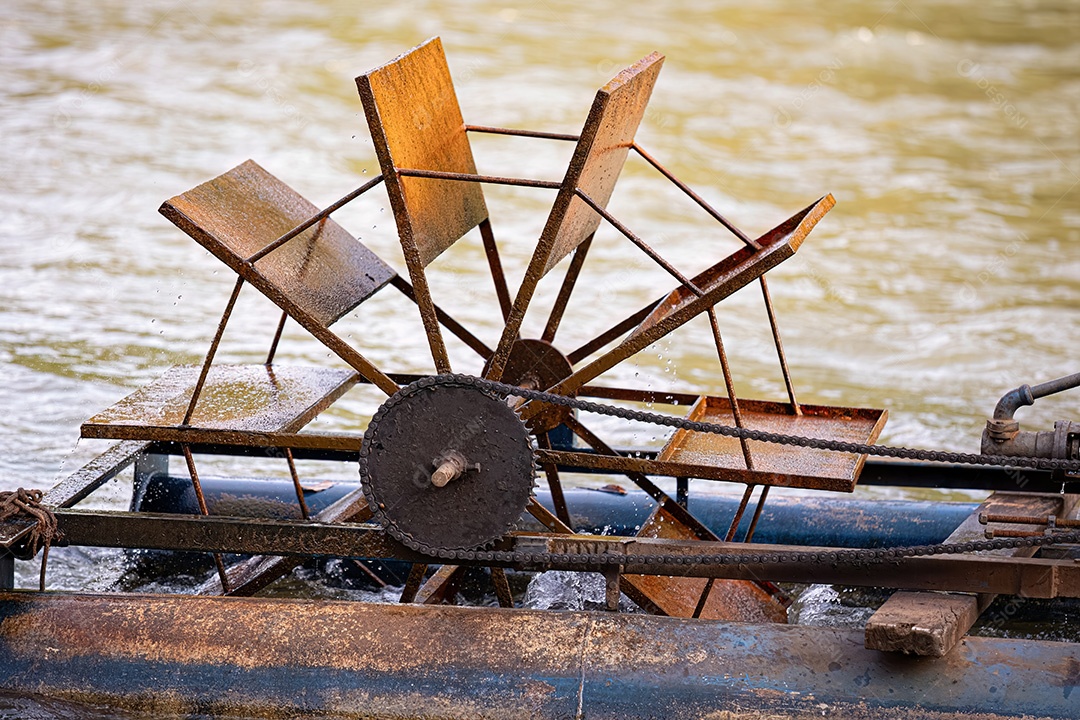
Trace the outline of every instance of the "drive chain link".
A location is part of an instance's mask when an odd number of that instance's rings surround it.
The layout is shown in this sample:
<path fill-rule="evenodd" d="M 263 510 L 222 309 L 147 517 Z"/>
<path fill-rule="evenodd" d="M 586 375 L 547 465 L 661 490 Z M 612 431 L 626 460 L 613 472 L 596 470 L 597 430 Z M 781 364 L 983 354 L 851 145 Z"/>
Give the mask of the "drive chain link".
<path fill-rule="evenodd" d="M 397 539 L 414 551 L 448 562 L 514 564 L 527 566 L 572 565 L 596 569 L 621 566 L 810 564 L 857 565 L 894 562 L 910 557 L 968 553 L 1080 543 L 1080 529 L 1028 537 L 1012 537 L 962 542 L 888 548 L 864 548 L 770 553 L 650 554 L 600 552 L 580 553 L 556 553 L 521 551 L 444 549 L 418 542 L 402 532 L 393 533 Z M 874 445 L 788 435 L 702 422 L 623 407 L 608 405 L 542 391 L 537 391 L 467 375 L 447 374 L 420 379 L 416 385 L 434 388 L 441 385 L 472 386 L 504 398 L 511 396 L 644 423 L 772 443 L 841 452 L 949 463 L 1075 471 L 1080 469 L 1080 462 L 1055 459 L 981 455 Z"/>

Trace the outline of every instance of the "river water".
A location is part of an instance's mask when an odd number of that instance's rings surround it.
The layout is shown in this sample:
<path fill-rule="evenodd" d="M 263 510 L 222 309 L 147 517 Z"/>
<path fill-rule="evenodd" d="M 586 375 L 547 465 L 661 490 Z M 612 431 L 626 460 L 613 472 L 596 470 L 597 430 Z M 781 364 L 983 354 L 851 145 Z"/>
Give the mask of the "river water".
<path fill-rule="evenodd" d="M 15 2 L 0 5 L 0 373 L 0 489 L 48 486 L 104 447 L 78 438 L 78 423 L 176 364 L 201 360 L 233 283 L 233 275 L 156 212 L 162 201 L 251 157 L 320 206 L 330 203 L 378 172 L 353 78 L 433 35 L 442 36 L 466 122 L 572 133 L 579 131 L 595 91 L 622 67 L 655 49 L 668 56 L 637 140 L 753 237 L 830 191 L 838 202 L 793 258 L 772 272 L 770 285 L 800 401 L 889 409 L 883 442 L 934 448 L 975 451 L 984 419 L 1004 390 L 1074 372 L 1080 340 L 1080 9 L 1068 2 L 723 2 L 622 3 L 350 2 Z M 735 249 L 737 242 L 642 163 L 633 160 L 624 171 L 610 209 L 684 272 L 695 273 Z M 669 278 L 608 226 L 599 233 L 557 344 L 570 349 L 671 286 Z M 724 392 L 707 325 L 696 321 L 605 376 L 611 383 Z M 429 371 L 430 362 L 415 309 L 387 290 L 337 326 L 363 353 L 389 371 Z M 770 399 L 784 398 L 759 293 L 753 286 L 717 306 L 739 394 Z M 490 343 L 501 328 L 478 238 L 471 235 L 430 266 L 435 299 Z M 520 277 L 551 202 L 550 191 L 491 187 L 485 191 L 511 281 Z M 481 172 L 560 180 L 570 147 L 537 140 L 475 136 L 473 145 Z M 262 359 L 278 313 L 251 290 L 241 298 L 220 358 L 243 363 Z M 404 270 L 385 193 L 380 189 L 335 217 L 396 269 Z M 318 421 L 323 429 L 360 431 L 379 397 L 355 390 Z M 279 352 L 280 361 L 331 366 L 338 362 L 292 325 Z M 1075 414 L 1075 396 L 1041 400 L 1019 417 L 1032 429 Z M 629 427 L 599 424 L 617 443 L 662 443 Z M 90 564 L 75 564 L 61 586 L 96 583 Z M 466 349 L 451 346 L 456 370 L 480 370 Z M 105 506 L 123 505 L 127 489 L 117 485 L 97 498 Z M 557 273 L 540 287 L 538 304 L 545 307 L 558 289 Z M 544 313 L 532 314 L 524 334 L 538 335 Z"/>

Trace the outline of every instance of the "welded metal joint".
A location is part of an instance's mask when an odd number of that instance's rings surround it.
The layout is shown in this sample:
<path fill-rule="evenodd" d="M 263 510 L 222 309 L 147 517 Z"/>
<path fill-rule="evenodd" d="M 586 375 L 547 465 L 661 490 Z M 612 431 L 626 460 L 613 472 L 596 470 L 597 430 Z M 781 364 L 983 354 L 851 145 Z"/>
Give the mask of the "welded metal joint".
<path fill-rule="evenodd" d="M 1053 431 L 1017 431 L 1010 437 L 996 438 L 990 429 L 990 420 L 983 435 L 982 446 L 982 454 L 995 455 L 1048 458 L 1070 460 L 1080 459 L 1080 423 L 1064 420 L 1056 421 Z"/>
<path fill-rule="evenodd" d="M 992 417 L 988 419 L 983 435 L 981 452 L 988 455 L 1023 456 L 1062 459 L 1077 459 L 1080 455 L 1080 424 L 1064 420 L 1056 422 L 1054 431 L 1036 432 L 1022 432 L 1014 414 L 1019 408 L 1034 404 L 1035 399 L 1080 386 L 1080 372 L 1033 386 L 1024 384 L 1004 394 L 996 405 Z"/>
<path fill-rule="evenodd" d="M 621 593 L 621 582 L 623 566 L 619 565 L 604 569 L 605 585 L 605 610 L 608 612 L 618 612 L 618 606 Z"/>

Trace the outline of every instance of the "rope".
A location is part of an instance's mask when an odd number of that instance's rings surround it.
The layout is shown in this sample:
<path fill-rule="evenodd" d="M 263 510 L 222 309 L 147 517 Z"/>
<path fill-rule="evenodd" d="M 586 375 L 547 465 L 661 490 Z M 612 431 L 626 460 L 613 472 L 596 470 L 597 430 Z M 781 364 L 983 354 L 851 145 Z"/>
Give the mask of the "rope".
<path fill-rule="evenodd" d="M 20 488 L 15 491 L 0 491 L 0 522 L 2 522 L 22 516 L 35 519 L 36 523 L 31 529 L 27 542 L 31 554 L 36 555 L 39 548 L 43 549 L 39 582 L 39 589 L 44 592 L 48 553 L 52 542 L 60 537 L 56 516 L 49 508 L 41 504 L 44 494 L 41 490 Z"/>

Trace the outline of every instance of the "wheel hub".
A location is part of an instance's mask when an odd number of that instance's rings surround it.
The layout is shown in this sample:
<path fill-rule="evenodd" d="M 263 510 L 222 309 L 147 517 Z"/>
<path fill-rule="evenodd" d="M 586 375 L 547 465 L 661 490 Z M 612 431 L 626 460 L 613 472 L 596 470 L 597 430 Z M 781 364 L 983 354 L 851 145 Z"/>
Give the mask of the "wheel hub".
<path fill-rule="evenodd" d="M 533 491 L 534 461 L 531 437 L 516 413 L 500 398 L 467 383 L 434 385 L 424 379 L 402 389 L 383 404 L 365 431 L 360 454 L 360 475 L 365 495 L 376 519 L 396 538 L 413 547 L 466 550 L 481 547 L 506 534 L 519 520 Z"/>
<path fill-rule="evenodd" d="M 539 339 L 524 338 L 514 342 L 501 378 L 502 382 L 535 390 L 546 390 L 554 386 L 571 375 L 573 371 L 572 365 L 566 357 L 549 342 Z M 547 405 L 530 417 L 527 423 L 529 430 L 535 433 L 547 432 L 561 425 L 572 413 L 571 408 L 555 405 Z"/>

